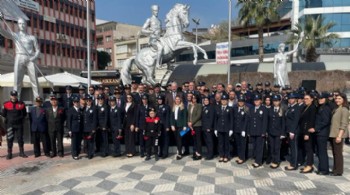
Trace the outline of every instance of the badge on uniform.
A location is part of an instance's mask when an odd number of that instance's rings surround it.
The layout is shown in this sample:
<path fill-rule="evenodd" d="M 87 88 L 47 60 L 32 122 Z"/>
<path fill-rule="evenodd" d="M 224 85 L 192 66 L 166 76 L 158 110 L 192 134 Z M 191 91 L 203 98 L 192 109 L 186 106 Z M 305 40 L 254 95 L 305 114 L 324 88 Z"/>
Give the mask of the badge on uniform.
<path fill-rule="evenodd" d="M 263 113 L 262 109 L 261 111 L 260 109 L 259 114 L 262 115 Z"/>
<path fill-rule="evenodd" d="M 227 112 L 229 112 L 228 108 L 226 111 Z"/>
<path fill-rule="evenodd" d="M 292 109 L 291 112 L 294 112 L 294 109 Z"/>
<path fill-rule="evenodd" d="M 103 106 L 101 109 L 102 113 L 104 110 Z"/>
<path fill-rule="evenodd" d="M 163 108 L 163 111 L 165 111 L 165 108 Z"/>
<path fill-rule="evenodd" d="M 117 113 L 117 110 L 114 110 L 115 113 Z"/>
<path fill-rule="evenodd" d="M 244 115 L 244 112 L 242 110 L 241 115 Z"/>
<path fill-rule="evenodd" d="M 92 111 L 94 110 L 90 110 L 90 113 L 94 112 Z"/>
<path fill-rule="evenodd" d="M 205 110 L 206 115 L 208 112 L 208 110 Z"/>

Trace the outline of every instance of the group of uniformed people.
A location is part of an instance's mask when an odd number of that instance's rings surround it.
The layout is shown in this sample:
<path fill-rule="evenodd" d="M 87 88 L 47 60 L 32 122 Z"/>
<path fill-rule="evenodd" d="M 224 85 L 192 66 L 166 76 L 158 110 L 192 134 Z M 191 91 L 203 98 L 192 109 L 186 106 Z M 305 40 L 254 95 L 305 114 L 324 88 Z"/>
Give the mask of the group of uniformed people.
<path fill-rule="evenodd" d="M 169 82 L 164 91 L 160 85 L 150 86 L 134 82 L 130 85 L 122 85 L 116 86 L 112 95 L 109 87 L 97 86 L 91 86 L 86 93 L 84 86 L 79 86 L 79 94 L 73 94 L 71 85 L 66 87 L 66 92 L 63 96 L 51 95 L 48 102 L 44 102 L 41 97 L 36 98 L 36 106 L 31 109 L 29 115 L 34 146 L 34 153 L 36 157 L 41 155 L 40 142 L 42 142 L 45 155 L 51 157 L 64 156 L 63 143 L 64 130 L 65 126 L 71 139 L 71 152 L 73 159 L 78 160 L 83 148 L 89 159 L 93 158 L 98 152 L 103 158 L 111 154 L 116 157 L 122 156 L 121 143 L 125 143 L 125 152 L 126 157 L 132 157 L 138 153 L 148 161 L 154 155 L 155 160 L 168 157 L 170 141 L 175 141 L 177 150 L 176 159 L 180 160 L 183 156 L 190 155 L 190 145 L 194 146 L 192 152 L 194 160 L 200 160 L 204 156 L 208 161 L 218 155 L 219 162 L 227 162 L 237 155 L 237 164 L 242 164 L 250 157 L 254 158 L 253 168 L 261 167 L 264 161 L 274 169 L 279 167 L 281 160 L 288 159 L 290 163 L 284 170 L 296 170 L 299 166 L 304 165 L 300 172 L 305 173 L 313 172 L 315 153 L 319 160 L 317 174 L 325 175 L 330 173 L 329 168 L 326 142 L 330 141 L 334 158 L 334 166 L 331 175 L 343 175 L 343 158 L 342 154 L 343 140 L 348 137 L 349 107 L 346 96 L 338 92 L 331 93 L 325 92 L 319 93 L 314 90 L 307 90 L 302 87 L 293 91 L 290 87 L 282 88 L 276 85 L 271 87 L 269 82 L 256 84 L 255 90 L 245 81 L 235 84 L 226 86 L 221 83 L 214 85 L 209 89 L 203 81 L 196 86 L 195 82 L 184 82 L 181 87 L 175 82 Z M 23 150 L 23 121 L 26 114 L 24 103 L 18 100 L 16 91 L 12 91 L 10 101 L 4 103 L 2 115 L 6 118 L 8 149 L 7 159 L 11 159 L 14 134 L 18 137 L 20 156 L 26 157 Z M 202 151 L 203 140 L 206 146 L 206 154 Z M 250 154 L 249 150 L 249 142 L 253 146 Z M 113 150 L 109 146 L 109 142 L 113 142 Z"/>

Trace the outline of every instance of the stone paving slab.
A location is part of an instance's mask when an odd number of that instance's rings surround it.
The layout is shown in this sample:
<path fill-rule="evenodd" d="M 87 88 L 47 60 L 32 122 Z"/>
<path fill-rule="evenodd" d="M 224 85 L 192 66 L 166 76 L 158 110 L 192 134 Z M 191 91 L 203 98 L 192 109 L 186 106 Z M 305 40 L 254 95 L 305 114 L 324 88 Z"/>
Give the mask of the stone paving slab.
<path fill-rule="evenodd" d="M 58 159 L 43 159 L 30 160 L 21 164 L 16 164 L 0 172 L 0 194 L 12 195 L 17 194 L 39 195 L 44 194 L 111 194 L 129 194 L 133 195 L 146 194 L 225 194 L 236 195 L 264 194 L 271 195 L 324 194 L 328 195 L 339 194 L 350 194 L 350 163 L 345 162 L 344 175 L 340 177 L 320 176 L 314 173 L 302 175 L 297 171 L 284 171 L 283 167 L 289 163 L 283 162 L 280 168 L 273 170 L 266 165 L 256 169 L 251 166 L 252 160 L 248 160 L 244 165 L 237 165 L 233 160 L 228 163 L 219 163 L 216 159 L 208 161 L 202 160 L 194 161 L 188 156 L 180 160 L 175 160 L 174 156 L 170 156 L 168 159 L 156 161 L 152 160 L 147 161 L 137 156 L 133 158 L 115 158 L 109 157 L 105 158 L 97 157 L 91 160 L 83 158 L 78 161 L 73 160 L 69 157 Z M 348 162 L 350 158 L 350 148 L 345 145 L 344 159 Z"/>

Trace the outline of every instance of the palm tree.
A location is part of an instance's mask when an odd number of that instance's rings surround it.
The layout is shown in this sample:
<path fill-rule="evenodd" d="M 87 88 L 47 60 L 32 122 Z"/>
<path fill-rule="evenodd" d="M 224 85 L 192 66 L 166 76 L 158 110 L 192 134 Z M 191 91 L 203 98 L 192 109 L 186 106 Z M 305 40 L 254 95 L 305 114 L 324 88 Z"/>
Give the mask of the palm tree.
<path fill-rule="evenodd" d="M 339 38 L 339 35 L 335 33 L 328 33 L 330 29 L 336 25 L 337 23 L 331 22 L 324 24 L 324 18 L 319 15 L 317 17 L 313 16 L 307 16 L 305 19 L 305 23 L 303 26 L 298 24 L 291 30 L 292 34 L 288 42 L 293 44 L 297 40 L 301 33 L 304 32 L 304 37 L 301 44 L 306 51 L 305 62 L 316 62 L 319 55 L 317 54 L 316 49 L 322 46 L 331 47 L 335 40 Z"/>
<path fill-rule="evenodd" d="M 258 29 L 258 34 L 259 56 L 259 63 L 263 62 L 264 56 L 263 57 L 264 53 L 263 47 L 264 49 L 263 41 L 264 27 L 269 25 L 272 21 L 276 21 L 280 18 L 277 9 L 281 3 L 281 1 L 269 0 L 271 1 L 238 1 L 236 6 L 240 8 L 238 16 L 238 18 L 241 24 L 245 26 L 255 24 Z"/>

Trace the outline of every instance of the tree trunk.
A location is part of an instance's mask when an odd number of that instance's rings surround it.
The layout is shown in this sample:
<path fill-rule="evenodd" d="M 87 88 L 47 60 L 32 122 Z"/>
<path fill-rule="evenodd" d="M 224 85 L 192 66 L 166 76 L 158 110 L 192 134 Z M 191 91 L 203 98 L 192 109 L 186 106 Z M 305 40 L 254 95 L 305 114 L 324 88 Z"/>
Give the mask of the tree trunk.
<path fill-rule="evenodd" d="M 316 48 L 312 47 L 310 48 L 308 48 L 306 52 L 306 62 L 316 62 L 318 57 L 317 53 L 316 52 Z"/>
<path fill-rule="evenodd" d="M 264 39 L 263 35 L 264 31 L 263 32 L 263 27 L 259 27 L 258 33 L 258 37 L 259 51 L 259 63 L 262 63 L 264 58 L 264 52 L 263 37 Z"/>

